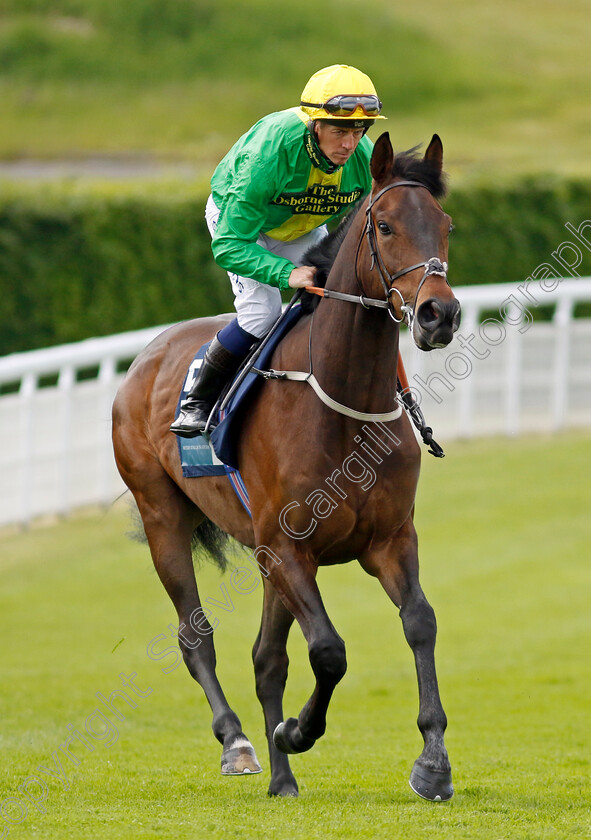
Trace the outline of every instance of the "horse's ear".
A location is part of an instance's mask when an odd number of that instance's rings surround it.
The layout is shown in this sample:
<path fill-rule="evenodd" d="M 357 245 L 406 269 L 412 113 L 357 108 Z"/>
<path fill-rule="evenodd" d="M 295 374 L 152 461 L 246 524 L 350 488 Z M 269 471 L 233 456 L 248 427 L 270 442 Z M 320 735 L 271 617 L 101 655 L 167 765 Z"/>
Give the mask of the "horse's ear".
<path fill-rule="evenodd" d="M 438 134 L 434 134 L 425 153 L 424 159 L 429 161 L 440 172 L 442 171 L 443 159 L 443 149 L 442 142 Z"/>
<path fill-rule="evenodd" d="M 388 132 L 384 132 L 375 143 L 370 163 L 370 169 L 373 179 L 378 183 L 390 178 L 392 174 L 394 161 L 394 154 L 390 139 Z"/>

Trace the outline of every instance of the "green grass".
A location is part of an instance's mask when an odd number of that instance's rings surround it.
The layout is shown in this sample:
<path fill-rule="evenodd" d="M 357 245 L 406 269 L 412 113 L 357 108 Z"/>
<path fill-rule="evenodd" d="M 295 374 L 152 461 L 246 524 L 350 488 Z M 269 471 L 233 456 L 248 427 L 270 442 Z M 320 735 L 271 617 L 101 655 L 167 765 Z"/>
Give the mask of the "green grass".
<path fill-rule="evenodd" d="M 307 77 L 321 66 L 344 61 L 362 68 L 372 76 L 383 100 L 397 149 L 427 141 L 435 130 L 443 137 L 449 170 L 455 177 L 493 178 L 525 172 L 591 173 L 588 139 L 591 122 L 591 66 L 588 60 L 588 5 L 586 0 L 540 0 L 499 0 L 494 4 L 457 0 L 394 4 L 381 0 L 326 0 L 320 7 L 315 0 L 248 0 L 35 0 L 0 0 L 0 95 L 2 102 L 0 157 L 153 154 L 166 158 L 185 158 L 207 174 L 238 135 L 264 113 L 296 104 Z"/>
<path fill-rule="evenodd" d="M 438 666 L 443 701 L 449 718 L 448 743 L 457 795 L 446 805 L 427 804 L 412 794 L 406 780 L 422 743 L 416 726 L 417 694 L 413 664 L 396 612 L 380 589 L 356 564 L 321 571 L 320 582 L 330 616 L 347 643 L 349 670 L 333 698 L 326 736 L 307 754 L 292 758 L 301 793 L 299 800 L 276 801 L 267 799 L 268 767 L 261 712 L 254 692 L 250 652 L 259 619 L 260 591 L 235 597 L 235 612 L 221 613 L 216 639 L 220 678 L 266 770 L 258 777 L 230 779 L 219 776 L 220 748 L 210 733 L 210 709 L 182 666 L 169 674 L 147 657 L 146 644 L 175 621 L 173 610 L 153 570 L 145 547 L 126 541 L 127 517 L 118 507 L 103 515 L 81 515 L 53 527 L 0 535 L 1 733 L 0 801 L 22 795 L 18 787 L 41 764 L 51 767 L 52 755 L 69 735 L 68 723 L 79 730 L 98 705 L 96 691 L 108 694 L 120 684 L 119 673 L 134 674 L 141 690 L 153 689 L 117 724 L 118 742 L 90 753 L 78 746 L 79 766 L 65 760 L 71 788 L 50 777 L 44 814 L 32 807 L 23 823 L 10 828 L 10 838 L 214 838 L 476 838 L 480 840 L 588 837 L 590 832 L 589 648 L 591 644 L 589 534 L 591 436 L 587 434 L 449 444 L 443 462 L 425 456 L 417 510 L 423 585 L 439 619 Z M 297 714 L 312 687 L 312 678 L 300 632 L 292 633 L 286 713 Z M 219 574 L 209 566 L 201 570 L 202 595 L 219 598 Z M 19 819 L 14 801 L 4 813 Z"/>

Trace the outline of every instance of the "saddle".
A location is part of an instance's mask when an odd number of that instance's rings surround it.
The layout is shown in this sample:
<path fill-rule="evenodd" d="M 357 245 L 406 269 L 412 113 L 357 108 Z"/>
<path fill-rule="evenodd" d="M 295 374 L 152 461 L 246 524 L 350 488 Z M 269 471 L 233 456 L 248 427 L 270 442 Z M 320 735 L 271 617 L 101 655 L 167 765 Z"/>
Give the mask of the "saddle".
<path fill-rule="evenodd" d="M 295 296 L 267 336 L 253 347 L 249 355 L 238 370 L 234 378 L 223 391 L 211 413 L 207 430 L 192 438 L 177 437 L 183 476 L 192 478 L 204 476 L 219 475 L 238 470 L 237 447 L 241 419 L 247 402 L 262 381 L 259 368 L 267 367 L 277 345 L 304 313 Z M 179 413 L 181 404 L 186 397 L 209 344 L 209 341 L 198 350 L 187 371 L 176 407 L 175 419 Z"/>
<path fill-rule="evenodd" d="M 271 330 L 263 340 L 256 344 L 218 400 L 211 413 L 207 430 L 194 438 L 177 438 L 182 468 L 184 477 L 195 477 L 238 473 L 238 462 L 237 451 L 242 416 L 248 402 L 265 378 L 283 378 L 268 369 L 273 354 L 279 343 L 305 313 L 300 301 L 302 290 L 298 290 Z M 426 424 L 423 414 L 410 389 L 402 361 L 399 354 L 397 377 L 398 401 L 405 410 L 427 446 L 429 453 L 437 457 L 444 457 L 444 451 L 433 438 L 433 430 Z M 205 354 L 208 342 L 198 350 L 188 370 L 178 401 L 175 418 L 179 412 L 181 403 L 190 389 L 196 368 Z"/>

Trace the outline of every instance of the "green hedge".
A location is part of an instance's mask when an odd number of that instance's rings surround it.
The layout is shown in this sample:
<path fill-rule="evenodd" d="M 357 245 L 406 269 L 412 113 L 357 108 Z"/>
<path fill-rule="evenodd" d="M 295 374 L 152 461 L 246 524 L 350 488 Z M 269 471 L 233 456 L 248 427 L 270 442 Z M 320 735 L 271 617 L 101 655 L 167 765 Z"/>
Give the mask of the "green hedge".
<path fill-rule="evenodd" d="M 591 243 L 587 249 L 564 225 L 568 222 L 578 229 L 582 222 L 591 218 L 591 181 L 563 180 L 553 177 L 532 177 L 508 184 L 493 186 L 466 186 L 451 190 L 449 199 L 445 201 L 445 208 L 453 217 L 455 229 L 450 239 L 450 277 L 453 285 L 510 282 L 520 282 L 527 279 L 542 263 L 548 264 L 560 278 L 568 275 L 567 269 L 559 263 L 553 254 L 564 242 L 573 241 L 581 250 L 582 262 L 573 276 L 591 275 Z M 560 254 L 566 263 L 573 259 L 573 254 L 564 248 Z M 587 238 L 591 240 L 591 230 L 587 229 Z"/>
<path fill-rule="evenodd" d="M 204 223 L 204 198 L 162 198 L 146 196 L 73 195 L 54 193 L 40 197 L 11 195 L 0 203 L 0 354 L 48 346 L 226 311 L 233 306 L 227 275 L 212 262 L 209 236 Z"/>
<path fill-rule="evenodd" d="M 186 188 L 174 194 L 169 190 L 103 192 L 53 188 L 42 193 L 12 187 L 4 189 L 0 203 L 0 355 L 232 310 L 232 299 L 226 274 L 212 262 L 209 237 L 203 217 L 205 198 Z M 565 241 L 577 241 L 564 226 L 567 221 L 577 227 L 591 215 L 591 182 L 536 178 L 509 185 L 487 186 L 464 186 L 453 190 L 444 205 L 454 218 L 455 231 L 450 242 L 450 276 L 454 285 L 525 280 L 542 262 L 554 266 L 558 277 L 565 274 L 551 254 Z M 591 274 L 591 250 L 578 243 L 584 258 L 578 274 Z"/>

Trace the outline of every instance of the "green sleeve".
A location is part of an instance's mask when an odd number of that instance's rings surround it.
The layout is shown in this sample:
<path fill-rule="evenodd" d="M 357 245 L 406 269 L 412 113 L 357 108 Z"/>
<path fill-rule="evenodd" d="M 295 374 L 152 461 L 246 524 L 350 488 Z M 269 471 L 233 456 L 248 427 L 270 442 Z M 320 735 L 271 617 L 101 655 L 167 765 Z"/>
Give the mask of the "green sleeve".
<path fill-rule="evenodd" d="M 289 277 L 295 266 L 291 261 L 273 254 L 255 243 L 266 221 L 268 205 L 276 193 L 276 168 L 271 160 L 262 158 L 251 152 L 244 152 L 236 163 L 233 175 L 226 192 L 212 243 L 212 249 L 216 263 L 226 270 L 285 290 L 289 288 Z"/>

